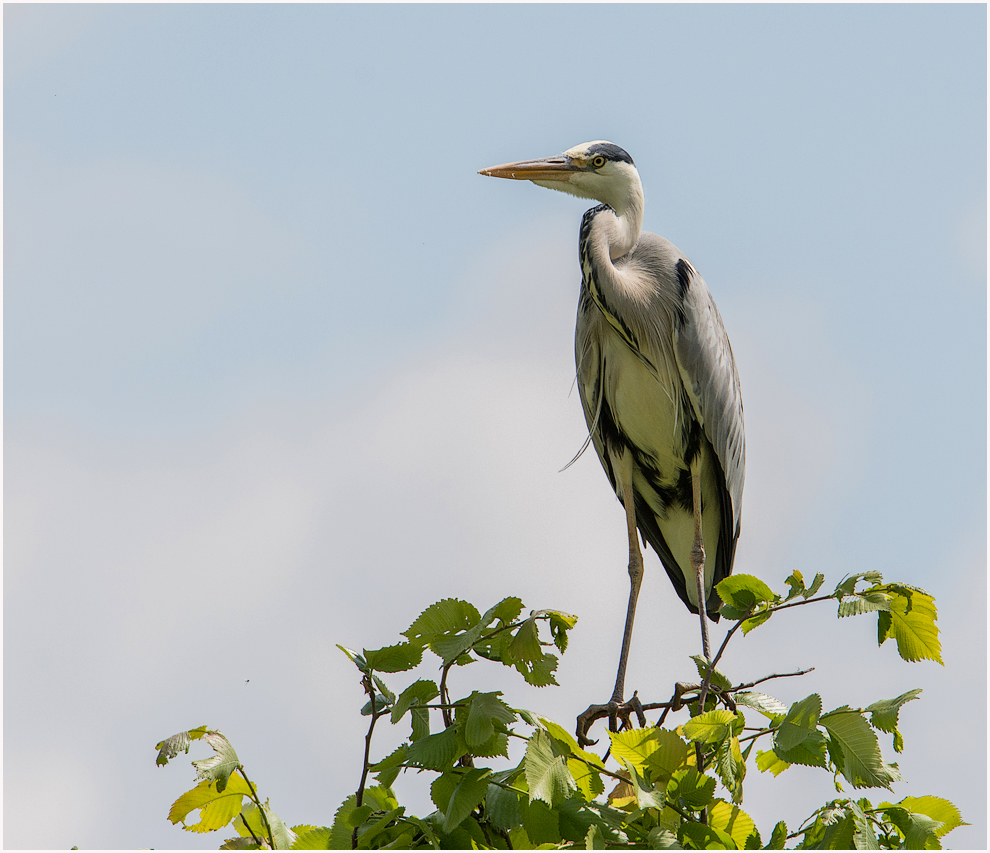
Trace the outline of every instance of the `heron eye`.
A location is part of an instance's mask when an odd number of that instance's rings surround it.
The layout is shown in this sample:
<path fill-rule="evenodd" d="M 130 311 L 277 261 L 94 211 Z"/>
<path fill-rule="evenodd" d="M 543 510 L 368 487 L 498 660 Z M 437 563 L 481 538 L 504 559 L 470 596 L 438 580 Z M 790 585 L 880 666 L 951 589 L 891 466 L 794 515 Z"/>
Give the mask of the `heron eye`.
<path fill-rule="evenodd" d="M 600 168 L 604 166 L 606 162 L 606 158 L 600 155 L 593 158 L 592 165 L 596 168 Z"/>

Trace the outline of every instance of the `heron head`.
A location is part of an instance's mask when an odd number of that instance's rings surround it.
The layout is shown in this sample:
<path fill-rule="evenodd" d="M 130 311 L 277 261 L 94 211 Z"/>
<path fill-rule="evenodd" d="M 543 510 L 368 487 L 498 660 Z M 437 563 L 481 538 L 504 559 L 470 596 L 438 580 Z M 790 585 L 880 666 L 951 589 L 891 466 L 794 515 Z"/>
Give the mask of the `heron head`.
<path fill-rule="evenodd" d="M 517 180 L 528 180 L 540 186 L 562 191 L 580 197 L 594 199 L 607 204 L 617 211 L 625 209 L 634 195 L 642 199 L 642 188 L 638 173 L 631 157 L 625 150 L 610 142 L 599 140 L 578 145 L 555 157 L 509 163 L 480 170 L 478 174 Z"/>

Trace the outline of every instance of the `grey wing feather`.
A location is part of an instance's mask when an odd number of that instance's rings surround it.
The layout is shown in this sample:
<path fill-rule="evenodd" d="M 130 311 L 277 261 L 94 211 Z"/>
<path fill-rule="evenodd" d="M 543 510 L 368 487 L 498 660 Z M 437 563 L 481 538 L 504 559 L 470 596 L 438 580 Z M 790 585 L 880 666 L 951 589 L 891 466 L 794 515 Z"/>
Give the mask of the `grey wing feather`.
<path fill-rule="evenodd" d="M 715 303 L 704 281 L 685 259 L 677 263 L 681 303 L 681 320 L 675 334 L 675 355 L 680 373 L 693 408 L 722 466 L 732 504 L 733 534 L 738 537 L 745 472 L 745 444 L 743 410 L 739 378 L 729 340 Z"/>

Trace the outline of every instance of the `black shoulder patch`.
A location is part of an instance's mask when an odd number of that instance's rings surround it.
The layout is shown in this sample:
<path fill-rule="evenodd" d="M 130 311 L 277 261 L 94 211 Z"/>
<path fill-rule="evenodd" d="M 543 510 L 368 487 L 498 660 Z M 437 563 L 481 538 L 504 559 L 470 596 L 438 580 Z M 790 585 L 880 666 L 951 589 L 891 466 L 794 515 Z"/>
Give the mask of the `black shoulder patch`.
<path fill-rule="evenodd" d="M 626 162 L 634 166 L 632 158 L 625 150 L 618 146 L 607 142 L 603 142 L 591 146 L 588 150 L 589 155 L 602 154 L 609 160 Z"/>
<path fill-rule="evenodd" d="M 682 258 L 677 261 L 676 266 L 678 289 L 678 294 L 681 301 L 685 299 L 686 293 L 690 285 L 692 270 L 689 264 Z"/>

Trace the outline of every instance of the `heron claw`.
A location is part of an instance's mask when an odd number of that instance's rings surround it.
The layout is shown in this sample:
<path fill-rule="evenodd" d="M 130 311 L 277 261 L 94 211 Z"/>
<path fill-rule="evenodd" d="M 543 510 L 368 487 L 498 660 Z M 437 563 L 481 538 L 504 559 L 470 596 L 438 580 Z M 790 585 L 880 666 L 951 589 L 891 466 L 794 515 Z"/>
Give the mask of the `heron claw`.
<path fill-rule="evenodd" d="M 633 728 L 629 716 L 634 713 L 640 727 L 645 727 L 646 719 L 642 704 L 638 697 L 638 690 L 629 700 L 623 703 L 614 697 L 608 704 L 591 704 L 577 719 L 576 738 L 579 744 L 583 748 L 595 745 L 599 741 L 588 738 L 587 733 L 594 722 L 605 717 L 609 718 L 609 730 L 614 732 Z"/>

